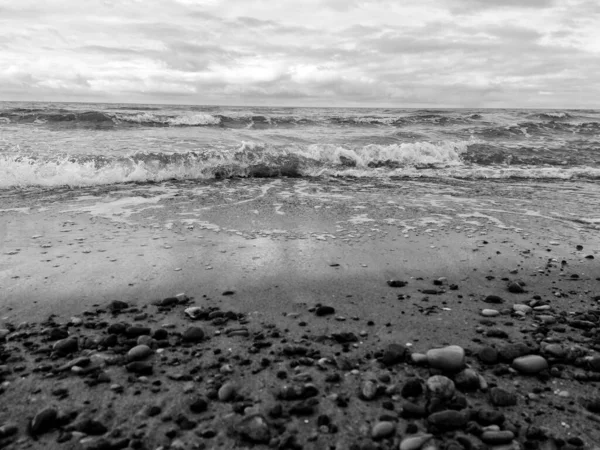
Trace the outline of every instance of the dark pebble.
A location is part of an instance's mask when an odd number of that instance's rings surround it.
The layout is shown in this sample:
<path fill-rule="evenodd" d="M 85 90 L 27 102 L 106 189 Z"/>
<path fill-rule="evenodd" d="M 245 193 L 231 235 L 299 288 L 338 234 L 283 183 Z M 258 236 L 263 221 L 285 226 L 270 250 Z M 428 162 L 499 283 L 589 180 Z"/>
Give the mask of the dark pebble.
<path fill-rule="evenodd" d="M 523 293 L 526 291 L 525 290 L 521 284 L 517 282 L 510 282 L 507 286 L 508 291 L 512 293 Z"/>
<path fill-rule="evenodd" d="M 507 406 L 513 406 L 517 404 L 517 397 L 516 393 L 510 392 L 498 387 L 495 387 L 490 390 L 490 398 L 493 405 L 502 407 Z"/>
<path fill-rule="evenodd" d="M 400 344 L 396 344 L 392 343 L 385 349 L 382 356 L 380 360 L 384 365 L 389 366 L 399 363 L 404 361 L 406 353 L 406 347 Z"/>
<path fill-rule="evenodd" d="M 401 392 L 402 397 L 407 398 L 412 397 L 416 397 L 420 396 L 423 392 L 423 384 L 421 380 L 417 378 L 410 378 L 403 386 Z"/>
<path fill-rule="evenodd" d="M 122 323 L 114 323 L 116 324 L 112 324 L 107 328 L 107 332 L 110 334 L 117 335 L 124 334 L 127 328 L 127 325 Z"/>
<path fill-rule="evenodd" d="M 321 316 L 330 315 L 335 313 L 335 308 L 334 308 L 330 306 L 320 306 L 316 309 L 315 313 L 317 316 Z"/>
<path fill-rule="evenodd" d="M 387 281 L 388 286 L 398 288 L 406 286 L 408 284 L 406 281 L 398 280 L 391 280 Z"/>
<path fill-rule="evenodd" d="M 36 435 L 42 434 L 49 431 L 57 426 L 57 419 L 58 413 L 56 409 L 50 407 L 42 410 L 35 415 L 31 422 L 30 426 L 31 434 Z"/>
<path fill-rule="evenodd" d="M 447 410 L 445 411 L 435 412 L 428 417 L 428 422 L 438 428 L 444 430 L 450 430 L 462 428 L 467 424 L 468 420 L 468 416 L 464 412 L 451 410 Z"/>
<path fill-rule="evenodd" d="M 151 335 L 151 329 L 147 327 L 130 326 L 132 327 L 126 327 L 125 334 L 129 337 L 138 337 L 144 335 Z"/>
<path fill-rule="evenodd" d="M 182 337 L 183 341 L 188 342 L 197 342 L 201 341 L 204 337 L 204 332 L 201 328 L 197 327 L 190 327 L 183 333 Z"/>
<path fill-rule="evenodd" d="M 121 311 L 128 308 L 129 307 L 128 303 L 124 302 L 125 301 L 114 300 L 109 303 L 108 307 L 109 311 L 113 312 L 114 313 Z"/>
<path fill-rule="evenodd" d="M 485 297 L 483 301 L 487 303 L 495 304 L 499 304 L 504 303 L 504 299 L 496 295 L 487 295 L 489 296 Z"/>
<path fill-rule="evenodd" d="M 190 410 L 195 413 L 200 413 L 205 412 L 208 408 L 208 403 L 206 399 L 202 398 L 196 398 L 190 405 Z"/>
<path fill-rule="evenodd" d="M 139 361 L 135 361 L 128 364 L 126 366 L 127 371 L 137 374 L 142 375 L 148 375 L 152 374 L 153 370 L 153 366 L 146 362 Z"/>
<path fill-rule="evenodd" d="M 478 353 L 478 357 L 480 361 L 486 364 L 492 365 L 498 363 L 498 354 L 497 350 L 491 347 L 487 346 L 480 349 Z"/>
<path fill-rule="evenodd" d="M 72 338 L 63 339 L 58 341 L 54 344 L 53 349 L 56 353 L 62 355 L 66 355 L 77 351 L 79 347 L 77 338 L 71 337 Z"/>

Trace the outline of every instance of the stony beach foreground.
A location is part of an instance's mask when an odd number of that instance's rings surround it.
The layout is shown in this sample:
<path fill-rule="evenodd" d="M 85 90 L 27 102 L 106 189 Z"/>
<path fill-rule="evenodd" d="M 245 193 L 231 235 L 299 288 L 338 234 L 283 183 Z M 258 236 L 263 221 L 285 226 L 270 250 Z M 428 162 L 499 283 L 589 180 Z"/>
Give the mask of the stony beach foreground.
<path fill-rule="evenodd" d="M 175 183 L 3 194 L 0 341 L 0 448 L 114 449 L 199 448 L 362 449 L 600 449 L 600 306 L 600 245 L 592 212 L 600 197 L 597 185 L 581 183 L 558 185 L 412 181 L 390 183 L 279 179 L 221 181 L 203 186 Z"/>

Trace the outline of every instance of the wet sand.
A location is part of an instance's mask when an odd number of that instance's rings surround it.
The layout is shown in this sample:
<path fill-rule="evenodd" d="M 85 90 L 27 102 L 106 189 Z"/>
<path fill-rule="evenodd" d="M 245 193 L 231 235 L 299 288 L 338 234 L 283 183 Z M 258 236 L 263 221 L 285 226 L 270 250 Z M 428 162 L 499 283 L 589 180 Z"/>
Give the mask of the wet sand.
<path fill-rule="evenodd" d="M 244 314 L 251 336 L 275 326 L 290 343 L 345 332 L 361 337 L 350 347 L 353 354 L 376 354 L 391 343 L 405 344 L 412 353 L 451 344 L 467 348 L 467 363 L 480 370 L 477 352 L 482 346 L 528 341 L 534 343 L 540 320 L 534 315 L 514 316 L 512 305 L 529 303 L 536 294 L 557 318 L 598 308 L 594 297 L 600 295 L 600 215 L 600 189 L 596 184 L 580 182 L 552 183 L 409 180 L 280 179 L 166 183 L 70 189 L 0 191 L 0 329 L 26 322 L 36 329 L 42 343 L 44 334 L 34 326 L 53 314 L 61 324 L 119 300 L 149 316 L 143 322 L 154 329 L 168 323 L 181 332 L 190 324 L 183 307 L 157 313 L 152 303 L 183 292 L 192 299 L 190 304 Z M 0 426 L 8 413 L 8 404 L 17 402 L 20 446 L 64 448 L 45 435 L 34 443 L 26 437 L 23 424 L 43 405 L 86 409 L 85 400 L 102 403 L 95 412 L 105 414 L 108 409 L 135 414 L 125 427 L 136 429 L 136 410 L 156 399 L 167 405 L 180 383 L 168 381 L 155 393 L 142 383 L 140 396 L 116 395 L 114 399 L 101 401 L 104 387 L 86 388 L 77 376 L 63 380 L 75 394 L 59 402 L 51 392 L 52 380 L 40 381 L 34 356 L 27 355 L 23 377 L 11 371 L 0 411 Z M 580 382 L 569 376 L 542 380 L 511 373 L 494 379 L 494 384 L 517 387 L 523 398 L 518 407 L 508 408 L 506 415 L 522 423 L 524 414 L 562 437 L 579 436 L 591 447 L 600 440 L 593 416 L 579 401 L 590 387 L 597 389 L 596 381 Z M 356 401 L 355 408 L 336 419 L 346 431 L 307 440 L 318 414 L 293 419 L 306 449 L 349 444 L 382 415 L 381 405 Z M 244 354 L 245 344 L 223 335 L 226 326 L 203 324 L 209 339 L 198 345 L 202 353 L 220 347 Z M 254 403 L 266 406 L 265 393 L 275 381 L 273 369 L 268 376 L 244 378 L 244 370 L 234 365 L 233 378 L 262 399 Z M 595 327 L 586 337 L 570 327 L 565 334 L 548 331 L 545 335 L 566 345 L 582 344 L 592 357 Z M 409 359 L 390 373 L 400 386 L 409 374 L 427 378 L 428 369 L 413 365 Z M 147 435 L 149 449 L 174 441 L 164 436 L 165 422 Z M 228 448 L 228 433 L 218 431 L 205 448 Z M 231 414 L 231 406 L 217 402 L 212 423 Z M 374 370 L 368 358 L 356 367 L 356 379 Z M 322 304 L 334 307 L 334 315 L 315 317 L 314 308 Z M 526 293 L 507 292 L 507 282 L 523 280 Z M 551 387 L 541 398 L 524 399 L 537 386 Z M 326 343 L 321 352 L 339 355 L 339 343 Z M 483 301 L 489 294 L 503 297 L 503 305 L 489 305 Z M 481 310 L 496 307 L 501 315 L 483 319 Z M 406 423 L 399 419 L 396 441 L 403 440 Z M 485 335 L 490 328 L 504 330 L 505 338 Z M 116 426 L 122 419 L 117 412 L 103 421 Z M 392 288 L 387 280 L 406 280 L 406 287 Z M 474 396 L 473 404 L 480 404 L 487 394 L 482 391 Z M 189 433 L 178 431 L 176 438 L 188 443 Z M 70 327 L 73 335 L 85 334 L 81 328 Z M 331 406 L 320 405 L 332 417 Z M 376 442 L 389 449 L 387 440 Z M 549 405 L 564 405 L 561 411 Z M 198 380 L 197 390 L 206 388 Z"/>

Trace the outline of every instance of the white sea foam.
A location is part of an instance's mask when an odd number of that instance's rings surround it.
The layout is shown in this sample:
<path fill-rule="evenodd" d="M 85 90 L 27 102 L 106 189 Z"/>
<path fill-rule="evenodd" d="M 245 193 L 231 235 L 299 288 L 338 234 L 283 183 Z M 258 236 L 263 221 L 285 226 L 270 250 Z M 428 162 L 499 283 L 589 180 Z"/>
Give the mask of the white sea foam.
<path fill-rule="evenodd" d="M 158 115 L 146 112 L 136 114 L 116 114 L 115 118 L 122 121 L 127 122 L 143 124 L 157 124 L 173 126 L 189 126 L 212 125 L 218 125 L 220 122 L 220 118 L 204 113 L 191 113 L 180 115 L 173 117 Z"/>

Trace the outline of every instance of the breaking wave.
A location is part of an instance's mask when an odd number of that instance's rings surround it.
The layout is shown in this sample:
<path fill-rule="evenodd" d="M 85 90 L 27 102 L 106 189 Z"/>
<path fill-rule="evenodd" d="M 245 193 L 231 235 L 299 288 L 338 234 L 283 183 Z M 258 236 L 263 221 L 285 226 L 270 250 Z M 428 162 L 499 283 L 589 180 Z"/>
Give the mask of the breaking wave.
<path fill-rule="evenodd" d="M 240 177 L 311 177 L 334 176 L 365 177 L 449 177 L 470 179 L 491 178 L 543 178 L 572 179 L 577 178 L 600 179 L 600 168 L 574 167 L 507 166 L 506 161 L 498 160 L 474 162 L 473 154 L 477 154 L 477 144 L 469 141 L 445 142 L 421 142 L 386 145 L 369 145 L 358 147 L 341 146 L 330 144 L 317 144 L 302 146 L 272 146 L 248 142 L 229 150 L 211 150 L 199 152 L 173 153 L 149 152 L 123 156 L 65 155 L 50 158 L 16 153 L 0 155 L 0 188 L 32 186 L 78 186 L 134 182 L 162 181 L 172 179 L 206 179 Z"/>
<path fill-rule="evenodd" d="M 317 144 L 302 146 L 272 146 L 244 141 L 238 148 L 227 150 L 211 150 L 199 152 L 173 153 L 137 153 L 122 157 L 87 155 L 63 155 L 59 157 L 45 158 L 16 153 L 0 155 L 0 188 L 35 185 L 50 186 L 65 185 L 76 186 L 130 182 L 159 181 L 170 179 L 203 179 L 237 177 L 319 176 L 329 173 L 342 173 L 348 170 L 358 170 L 380 176 L 390 171 L 405 168 L 409 169 L 442 168 L 462 165 L 461 155 L 467 151 L 468 142 L 413 143 L 378 145 L 373 144 L 360 147 L 339 146 L 331 144 Z"/>

